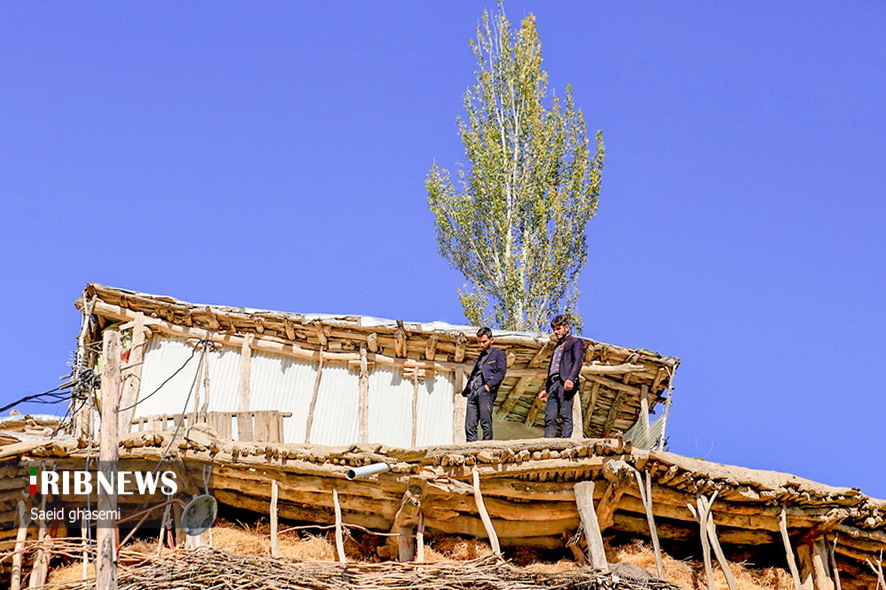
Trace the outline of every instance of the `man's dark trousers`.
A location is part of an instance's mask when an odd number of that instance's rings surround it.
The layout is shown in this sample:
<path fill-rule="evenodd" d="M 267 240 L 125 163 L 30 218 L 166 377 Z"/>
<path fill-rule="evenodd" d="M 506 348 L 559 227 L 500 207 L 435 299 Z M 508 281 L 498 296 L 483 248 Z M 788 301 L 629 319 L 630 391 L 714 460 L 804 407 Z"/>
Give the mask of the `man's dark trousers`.
<path fill-rule="evenodd" d="M 566 391 L 562 380 L 558 377 L 549 377 L 546 389 L 548 396 L 545 407 L 545 422 L 544 438 L 557 438 L 557 425 L 558 419 L 562 420 L 562 438 L 570 438 L 573 430 L 572 414 L 575 389 Z"/>
<path fill-rule="evenodd" d="M 476 391 L 471 393 L 467 400 L 465 424 L 465 433 L 467 442 L 476 441 L 478 433 L 478 419 L 483 432 L 483 440 L 492 440 L 493 436 L 492 419 L 492 413 L 494 401 L 494 395 L 484 389 L 481 391 Z"/>

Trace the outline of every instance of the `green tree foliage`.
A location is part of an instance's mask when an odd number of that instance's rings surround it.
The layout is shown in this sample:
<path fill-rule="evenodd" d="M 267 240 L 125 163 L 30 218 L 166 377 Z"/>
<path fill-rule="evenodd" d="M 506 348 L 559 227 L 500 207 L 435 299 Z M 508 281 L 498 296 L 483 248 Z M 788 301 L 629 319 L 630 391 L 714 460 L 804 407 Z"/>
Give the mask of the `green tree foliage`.
<path fill-rule="evenodd" d="M 475 325 L 490 324 L 509 330 L 544 330 L 550 317 L 564 308 L 573 312 L 578 295 L 577 280 L 587 258 L 586 226 L 597 207 L 604 156 L 602 134 L 598 130 L 592 155 L 582 112 L 574 106 L 571 85 L 562 99 L 553 93 L 548 99 L 548 75 L 542 68 L 541 44 L 533 15 L 526 18 L 514 33 L 502 10 L 491 18 L 485 11 L 471 46 L 478 63 L 477 83 L 467 90 L 464 102 L 466 117 L 457 121 L 469 166 L 457 165 L 457 186 L 447 170 L 434 165 L 426 178 L 429 206 L 435 216 L 437 238 L 441 254 L 464 275 L 469 284 L 459 292 L 466 319 Z"/>

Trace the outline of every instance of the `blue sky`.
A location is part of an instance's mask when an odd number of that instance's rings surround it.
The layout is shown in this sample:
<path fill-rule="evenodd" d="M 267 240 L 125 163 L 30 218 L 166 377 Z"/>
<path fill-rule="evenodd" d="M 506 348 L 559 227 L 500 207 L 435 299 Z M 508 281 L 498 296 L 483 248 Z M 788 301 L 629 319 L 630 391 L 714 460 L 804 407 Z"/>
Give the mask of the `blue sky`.
<path fill-rule="evenodd" d="M 2 403 L 51 388 L 66 371 L 79 323 L 73 303 L 88 280 L 197 302 L 304 312 L 352 313 L 410 320 L 464 322 L 455 293 L 464 280 L 438 255 L 423 183 L 433 161 L 451 169 L 463 156 L 454 125 L 475 68 L 468 44 L 486 2 L 8 2 L 0 3 L 0 248 L 3 254 Z M 884 423 L 886 228 L 886 3 L 872 1 L 679 3 L 509 1 L 505 7 L 512 22 L 535 13 L 552 88 L 562 91 L 569 82 L 591 130 L 603 129 L 608 154 L 599 211 L 588 227 L 590 257 L 580 283 L 586 337 L 681 357 L 669 430 L 671 451 L 708 460 L 787 472 L 886 498 Z"/>

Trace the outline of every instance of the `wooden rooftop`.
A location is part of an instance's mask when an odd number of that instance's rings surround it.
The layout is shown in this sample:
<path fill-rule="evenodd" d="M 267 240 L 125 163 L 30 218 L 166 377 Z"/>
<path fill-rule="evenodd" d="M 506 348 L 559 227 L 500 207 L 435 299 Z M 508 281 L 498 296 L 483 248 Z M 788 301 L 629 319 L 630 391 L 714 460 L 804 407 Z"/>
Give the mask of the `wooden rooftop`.
<path fill-rule="evenodd" d="M 361 349 L 367 349 L 369 362 L 399 366 L 407 370 L 435 373 L 453 373 L 462 378 L 480 351 L 475 342 L 477 327 L 452 325 L 440 322 L 425 323 L 390 320 L 354 315 L 307 314 L 188 303 L 170 297 L 153 295 L 89 283 L 76 306 L 98 317 L 98 330 L 112 323 L 133 321 L 138 314 L 144 314 L 149 329 L 175 337 L 210 338 L 219 344 L 240 347 L 248 334 L 252 349 L 305 358 L 322 359 L 328 362 L 359 363 Z M 584 436 L 605 437 L 625 432 L 637 421 L 644 396 L 652 414 L 665 400 L 680 360 L 643 349 L 631 349 L 584 338 L 585 354 L 580 395 Z M 509 369 L 496 401 L 496 418 L 538 427 L 543 424 L 543 404 L 536 401 L 536 395 L 542 387 L 550 355 L 554 347 L 550 334 L 494 331 L 495 345 L 507 351 Z"/>

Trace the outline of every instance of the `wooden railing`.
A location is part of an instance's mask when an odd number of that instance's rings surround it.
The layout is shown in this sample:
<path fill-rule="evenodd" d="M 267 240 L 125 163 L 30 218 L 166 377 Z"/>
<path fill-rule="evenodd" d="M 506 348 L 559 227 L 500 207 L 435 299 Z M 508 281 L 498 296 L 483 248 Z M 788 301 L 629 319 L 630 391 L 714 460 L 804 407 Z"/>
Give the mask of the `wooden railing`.
<path fill-rule="evenodd" d="M 182 429 L 191 427 L 200 422 L 204 422 L 216 432 L 222 439 L 246 442 L 261 442 L 280 443 L 284 442 L 283 429 L 283 418 L 291 417 L 293 413 L 276 411 L 249 411 L 245 412 L 208 412 L 203 416 L 193 413 L 184 414 L 184 421 L 181 426 Z M 134 431 L 153 430 L 174 430 L 182 418 L 182 414 L 158 414 L 135 418 L 131 422 Z M 235 419 L 237 438 L 233 437 Z"/>

